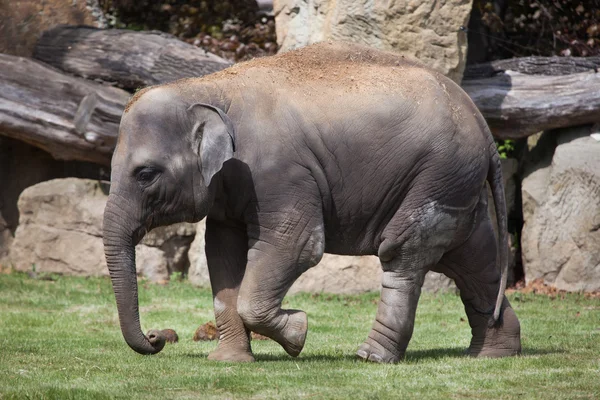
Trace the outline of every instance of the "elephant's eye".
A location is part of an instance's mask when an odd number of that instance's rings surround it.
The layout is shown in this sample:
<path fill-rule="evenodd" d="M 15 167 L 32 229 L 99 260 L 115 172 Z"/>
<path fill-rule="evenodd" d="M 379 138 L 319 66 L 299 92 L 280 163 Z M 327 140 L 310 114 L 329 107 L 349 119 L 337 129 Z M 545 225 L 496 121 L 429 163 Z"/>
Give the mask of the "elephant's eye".
<path fill-rule="evenodd" d="M 153 182 L 157 178 L 161 171 L 152 167 L 141 167 L 136 170 L 136 178 L 138 182 L 144 185 L 147 185 Z"/>

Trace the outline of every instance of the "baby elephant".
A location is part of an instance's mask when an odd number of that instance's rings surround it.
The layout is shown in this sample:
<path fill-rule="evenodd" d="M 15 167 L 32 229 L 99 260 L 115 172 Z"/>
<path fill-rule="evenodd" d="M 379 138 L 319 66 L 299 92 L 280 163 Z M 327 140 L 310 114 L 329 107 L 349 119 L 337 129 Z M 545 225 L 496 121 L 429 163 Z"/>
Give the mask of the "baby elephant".
<path fill-rule="evenodd" d="M 249 330 L 276 340 L 292 356 L 297 356 L 305 344 L 308 318 L 303 311 L 281 309 L 282 299 L 297 277 L 320 261 L 324 252 L 346 255 L 378 255 L 383 269 L 381 298 L 371 332 L 356 354 L 367 361 L 392 363 L 402 360 L 413 331 L 415 312 L 426 271 L 438 271 L 456 280 L 472 331 L 469 355 L 499 357 L 520 353 L 520 325 L 504 294 L 507 268 L 507 222 L 499 157 L 487 123 L 461 88 L 442 75 L 404 57 L 356 45 L 326 42 L 278 55 L 242 63 L 215 74 L 147 88 L 134 95 L 125 110 L 112 163 L 112 184 L 104 218 L 105 253 L 116 297 L 122 333 L 129 346 L 141 354 L 158 353 L 166 340 L 158 330 L 142 334 L 139 318 L 134 247 L 153 227 L 185 221 L 196 222 L 206 217 L 206 251 L 220 340 L 209 360 L 252 361 Z M 490 184 L 497 213 L 499 237 L 497 243 L 487 212 L 486 181 Z"/>

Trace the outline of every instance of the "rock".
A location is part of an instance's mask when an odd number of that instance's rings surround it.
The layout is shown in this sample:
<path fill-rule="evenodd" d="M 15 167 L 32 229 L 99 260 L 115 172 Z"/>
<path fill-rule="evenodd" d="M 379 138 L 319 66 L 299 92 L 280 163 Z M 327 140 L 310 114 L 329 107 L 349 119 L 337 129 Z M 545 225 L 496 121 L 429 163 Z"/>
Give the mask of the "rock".
<path fill-rule="evenodd" d="M 135 248 L 137 275 L 146 277 L 152 281 L 160 284 L 164 284 L 169 275 L 168 270 L 168 262 L 165 253 L 158 248 L 149 246 L 142 244 L 138 244 Z M 106 273 L 109 273 L 106 268 Z"/>
<path fill-rule="evenodd" d="M 320 263 L 307 271 L 296 281 L 290 290 L 290 293 L 306 292 L 315 293 L 353 294 L 380 291 L 382 270 L 378 257 L 372 256 L 345 256 L 325 254 Z M 422 290 L 433 292 L 455 289 L 454 281 L 441 274 L 430 271 L 426 276 Z"/>
<path fill-rule="evenodd" d="M 0 214 L 0 266 L 2 263 L 2 261 L 8 254 L 9 249 L 13 239 L 12 234 L 8 226 L 1 213 Z"/>
<path fill-rule="evenodd" d="M 596 131 L 597 127 L 585 126 L 544 133 L 533 151 L 526 169 L 522 185 L 524 227 L 522 231 L 522 249 L 524 270 L 527 284 L 541 278 L 544 283 L 565 291 L 600 291 L 600 142 L 589 135 Z M 537 158 L 537 153 L 547 155 Z M 551 151 L 555 143 L 555 151 Z M 538 146 L 542 149 L 536 152 Z"/>
<path fill-rule="evenodd" d="M 205 240 L 204 238 L 206 229 L 205 224 L 206 219 L 204 219 L 196 224 L 196 235 L 192 243 L 191 243 L 188 255 L 190 264 L 188 272 L 188 279 L 194 286 L 209 288 L 210 286 L 210 280 L 205 253 Z"/>
<path fill-rule="evenodd" d="M 59 24 L 78 25 L 88 25 L 102 28 L 106 27 L 106 21 L 97 0 L 47 0 L 43 1 L 31 0 L 14 1 L 6 0 L 0 0 L 0 53 L 31 57 L 34 46 L 42 32 Z"/>
<path fill-rule="evenodd" d="M 14 233 L 18 225 L 19 215 L 17 204 L 18 199 L 23 190 L 38 183 L 52 179 L 70 177 L 86 178 L 96 180 L 109 179 L 109 173 L 108 169 L 92 163 L 73 161 L 56 160 L 48 153 L 24 142 L 6 137 L 0 136 L 0 181 L 2 185 L 0 192 L 0 211 L 10 232 Z"/>
<path fill-rule="evenodd" d="M 47 181 L 23 190 L 18 202 L 20 217 L 14 240 L 9 253 L 9 258 L 15 269 L 25 271 L 48 272 L 75 275 L 104 275 L 108 273 L 104 260 L 102 237 L 102 211 L 106 202 L 108 186 L 95 181 L 71 178 Z"/>
<path fill-rule="evenodd" d="M 459 292 L 453 280 L 449 278 L 443 274 L 430 271 L 426 274 L 422 289 L 423 291 L 435 293 L 440 292 L 450 292 L 448 291 Z"/>
<path fill-rule="evenodd" d="M 345 256 L 325 254 L 318 265 L 308 270 L 302 275 L 298 279 L 290 289 L 290 293 L 306 292 L 315 293 L 355 294 L 380 290 L 382 272 L 378 257 L 372 256 Z"/>
<path fill-rule="evenodd" d="M 18 204 L 20 215 L 19 225 L 7 259 L 17 270 L 55 273 L 73 275 L 89 276 L 108 275 L 104 254 L 102 235 L 102 222 L 109 189 L 108 184 L 98 181 L 73 178 L 49 180 L 28 188 L 20 195 Z M 137 273 L 153 281 L 167 280 L 172 272 L 186 272 L 183 268 L 187 267 L 187 252 L 195 233 L 194 226 L 190 224 L 178 224 L 173 226 L 160 228 L 153 231 L 136 247 Z"/>
<path fill-rule="evenodd" d="M 380 290 L 381 268 L 378 258 L 374 256 L 366 256 L 360 257 L 325 254 L 320 263 L 307 271 L 294 283 L 289 292 L 290 294 L 302 292 L 318 293 L 322 292 L 342 294 L 354 294 Z M 189 250 L 190 266 L 188 275 L 189 279 L 194 285 L 202 287 L 210 287 L 210 281 L 204 247 L 205 222 L 203 221 L 196 225 L 196 237 Z M 429 291 L 450 290 L 455 287 L 453 281 L 439 273 L 429 272 L 425 279 L 424 290 Z"/>
<path fill-rule="evenodd" d="M 194 224 L 186 223 L 181 223 L 172 225 L 155 228 L 145 236 L 140 245 L 136 246 L 136 252 L 141 248 L 146 247 L 160 250 L 165 261 L 163 265 L 167 266 L 168 274 L 175 272 L 184 274 L 188 273 L 190 264 L 188 256 L 188 252 L 196 234 L 196 228 Z"/>
<path fill-rule="evenodd" d="M 471 10 L 472 0 L 417 0 L 388 2 L 364 0 L 313 0 L 308 2 L 304 0 L 274 0 L 273 5 L 276 23 L 277 39 L 282 52 L 324 40 L 343 40 L 365 44 L 380 49 L 411 55 L 460 83 L 465 66 L 467 50 L 467 36 L 459 27 L 467 25 Z"/>
<path fill-rule="evenodd" d="M 506 210 L 509 217 L 515 211 L 516 205 L 517 183 L 517 173 L 519 168 L 518 161 L 515 159 L 509 158 L 501 160 L 502 166 L 503 183 L 505 192 Z M 517 261 L 517 249 L 515 244 L 513 235 L 509 233 L 508 244 L 508 285 L 514 284 L 514 274 Z M 496 235 L 498 234 L 497 227 L 497 222 L 494 203 L 491 191 L 488 185 L 488 213 L 492 221 L 493 228 Z"/>

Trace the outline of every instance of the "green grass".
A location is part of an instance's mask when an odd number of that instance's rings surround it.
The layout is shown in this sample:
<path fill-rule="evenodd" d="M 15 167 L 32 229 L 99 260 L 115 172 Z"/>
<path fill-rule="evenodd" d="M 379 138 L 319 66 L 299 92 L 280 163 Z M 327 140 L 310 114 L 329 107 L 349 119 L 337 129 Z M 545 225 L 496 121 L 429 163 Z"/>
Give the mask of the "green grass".
<path fill-rule="evenodd" d="M 346 399 L 369 398 L 468 398 L 485 399 L 534 398 L 553 399 L 600 398 L 600 301 L 574 294 L 562 299 L 516 293 L 509 297 L 522 323 L 524 356 L 501 359 L 473 359 L 462 356 L 471 336 L 459 298 L 453 294 L 424 294 L 420 301 L 414 334 L 404 362 L 396 365 L 377 365 L 358 361 L 353 354 L 369 331 L 376 307 L 377 294 L 357 296 L 297 295 L 286 300 L 286 306 L 303 308 L 309 314 L 309 333 L 304 351 L 297 359 L 292 359 L 273 341 L 255 341 L 252 346 L 258 362 L 251 364 L 225 364 L 209 361 L 205 358 L 216 342 L 194 342 L 190 339 L 198 325 L 213 319 L 210 291 L 195 289 L 185 282 L 171 282 L 167 287 L 143 283 L 140 288 L 142 328 L 174 328 L 180 336 L 180 343 L 169 345 L 157 356 L 140 356 L 128 348 L 121 336 L 109 279 L 58 277 L 55 281 L 33 280 L 22 274 L 0 275 L 0 398 L 75 399 L 141 398 L 145 399 L 210 398 L 333 398 Z"/>

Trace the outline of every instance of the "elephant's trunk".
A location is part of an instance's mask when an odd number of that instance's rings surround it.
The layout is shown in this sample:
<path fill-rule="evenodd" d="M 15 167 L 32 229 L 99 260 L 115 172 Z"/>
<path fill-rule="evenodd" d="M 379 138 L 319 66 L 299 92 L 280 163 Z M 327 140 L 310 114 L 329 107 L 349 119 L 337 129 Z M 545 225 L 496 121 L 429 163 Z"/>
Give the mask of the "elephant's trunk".
<path fill-rule="evenodd" d="M 135 231 L 131 213 L 122 205 L 124 199 L 111 194 L 105 209 L 104 218 L 103 236 L 105 256 L 110 274 L 115 295 L 121 329 L 125 340 L 132 349 L 141 354 L 154 354 L 160 352 L 165 344 L 165 338 L 157 332 L 151 332 L 147 338 L 141 331 L 139 315 L 138 294 L 135 259 L 135 242 L 134 237 Z"/>

